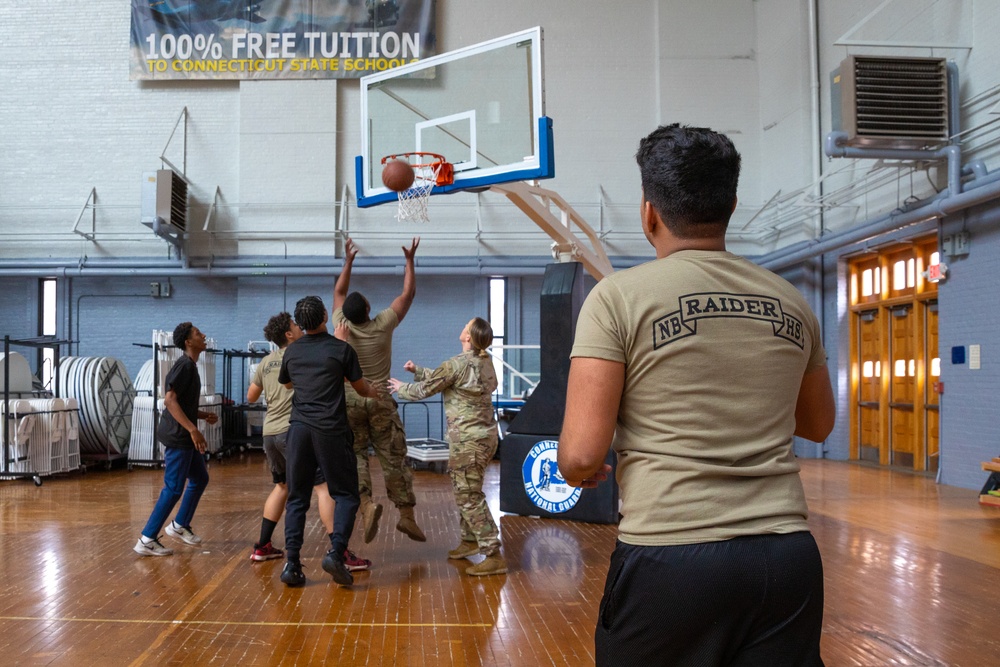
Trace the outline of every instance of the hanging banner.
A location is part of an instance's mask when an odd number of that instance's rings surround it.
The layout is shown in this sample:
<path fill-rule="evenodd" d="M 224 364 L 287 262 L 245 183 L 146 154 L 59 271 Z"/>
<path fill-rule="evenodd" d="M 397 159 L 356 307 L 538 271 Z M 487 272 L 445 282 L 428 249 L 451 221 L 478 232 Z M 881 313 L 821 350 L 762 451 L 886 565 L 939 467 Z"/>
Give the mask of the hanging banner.
<path fill-rule="evenodd" d="M 436 54 L 435 0 L 131 0 L 131 80 L 247 79 L 309 79 L 356 78 L 406 64 Z"/>

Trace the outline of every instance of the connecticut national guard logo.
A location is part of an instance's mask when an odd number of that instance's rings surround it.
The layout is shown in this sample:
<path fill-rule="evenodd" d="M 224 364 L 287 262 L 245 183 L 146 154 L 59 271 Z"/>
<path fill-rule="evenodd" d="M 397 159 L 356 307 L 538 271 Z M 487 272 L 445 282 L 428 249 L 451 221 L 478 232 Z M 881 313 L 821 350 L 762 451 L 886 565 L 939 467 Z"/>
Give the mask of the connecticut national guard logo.
<path fill-rule="evenodd" d="M 550 513 L 561 513 L 570 510 L 578 503 L 582 489 L 569 486 L 558 470 L 556 461 L 558 441 L 546 440 L 535 444 L 528 453 L 522 467 L 522 475 L 526 494 L 535 505 Z"/>

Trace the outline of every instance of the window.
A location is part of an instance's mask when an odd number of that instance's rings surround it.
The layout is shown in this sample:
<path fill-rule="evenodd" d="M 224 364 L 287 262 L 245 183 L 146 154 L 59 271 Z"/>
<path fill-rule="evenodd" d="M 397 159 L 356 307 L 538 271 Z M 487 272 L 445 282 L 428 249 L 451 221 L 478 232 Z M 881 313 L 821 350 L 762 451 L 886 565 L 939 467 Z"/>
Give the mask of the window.
<path fill-rule="evenodd" d="M 852 299 L 854 303 L 878 301 L 881 297 L 882 284 L 882 270 L 877 259 L 873 260 L 866 260 L 857 264 L 852 272 Z"/>
<path fill-rule="evenodd" d="M 895 262 L 893 266 L 893 281 L 892 290 L 901 290 L 906 288 L 906 263 L 903 259 Z"/>
<path fill-rule="evenodd" d="M 507 283 L 506 278 L 497 277 L 489 279 L 489 311 L 488 316 L 494 336 L 493 341 L 493 361 L 496 374 L 499 381 L 495 395 L 503 395 L 505 390 L 504 383 L 503 361 L 505 358 L 503 346 L 506 339 L 506 291 Z"/>
<path fill-rule="evenodd" d="M 57 323 L 57 304 L 56 291 L 57 283 L 55 279 L 44 279 L 40 281 L 39 318 L 39 336 L 55 336 Z M 40 348 L 39 353 L 39 370 L 37 374 L 44 387 L 54 389 L 53 379 L 54 371 L 55 352 L 54 348 Z"/>
<path fill-rule="evenodd" d="M 870 296 L 874 293 L 873 286 L 873 269 L 865 269 L 862 274 L 862 296 L 866 297 Z"/>

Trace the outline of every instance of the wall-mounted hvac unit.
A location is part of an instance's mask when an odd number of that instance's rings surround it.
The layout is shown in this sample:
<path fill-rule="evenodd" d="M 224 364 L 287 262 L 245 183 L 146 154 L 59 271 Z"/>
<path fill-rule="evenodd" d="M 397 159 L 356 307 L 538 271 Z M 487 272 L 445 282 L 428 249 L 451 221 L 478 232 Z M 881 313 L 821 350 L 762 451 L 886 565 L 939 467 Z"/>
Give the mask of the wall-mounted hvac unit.
<path fill-rule="evenodd" d="M 849 146 L 912 149 L 920 149 L 948 143 L 950 137 L 949 80 L 947 61 L 941 58 L 907 57 L 884 57 L 853 55 L 844 60 L 832 74 L 831 111 L 833 130 L 847 133 Z"/>
<path fill-rule="evenodd" d="M 170 169 L 161 169 L 143 173 L 141 200 L 141 223 L 155 230 L 155 222 L 158 217 L 160 226 L 167 226 L 166 232 L 185 233 L 188 208 L 188 187 L 186 181 L 178 174 Z"/>

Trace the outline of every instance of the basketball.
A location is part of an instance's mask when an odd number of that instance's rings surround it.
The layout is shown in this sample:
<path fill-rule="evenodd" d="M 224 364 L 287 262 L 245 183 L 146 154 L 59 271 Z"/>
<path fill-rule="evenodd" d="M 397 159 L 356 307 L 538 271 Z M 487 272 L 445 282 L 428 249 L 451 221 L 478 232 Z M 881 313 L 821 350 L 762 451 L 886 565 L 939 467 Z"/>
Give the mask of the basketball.
<path fill-rule="evenodd" d="M 382 175 L 382 180 L 384 185 L 391 190 L 399 192 L 406 190 L 412 186 L 415 176 L 413 168 L 407 162 L 397 159 L 393 159 L 386 162 Z"/>

